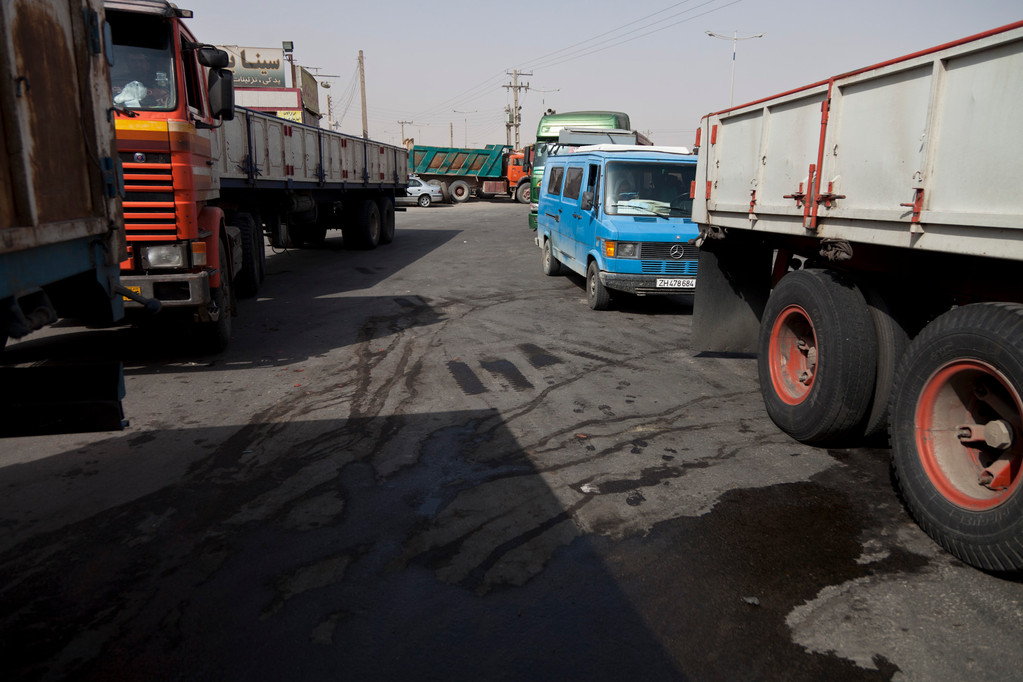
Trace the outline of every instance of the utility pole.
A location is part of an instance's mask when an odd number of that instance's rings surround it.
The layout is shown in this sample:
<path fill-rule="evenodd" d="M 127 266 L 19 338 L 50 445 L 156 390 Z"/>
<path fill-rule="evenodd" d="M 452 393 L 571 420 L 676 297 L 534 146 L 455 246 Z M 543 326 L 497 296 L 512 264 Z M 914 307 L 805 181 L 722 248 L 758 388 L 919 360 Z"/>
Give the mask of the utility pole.
<path fill-rule="evenodd" d="M 514 117 L 512 113 L 510 105 L 506 105 L 505 109 L 506 127 L 506 145 L 510 147 L 511 145 L 511 130 L 513 125 Z"/>
<path fill-rule="evenodd" d="M 368 140 L 368 127 L 365 84 L 365 76 L 363 51 L 359 49 L 358 58 L 358 62 L 361 96 L 362 120 L 363 138 Z"/>
<path fill-rule="evenodd" d="M 729 108 L 733 107 L 734 82 L 736 55 L 736 46 L 738 40 L 745 40 L 764 37 L 767 33 L 761 33 L 740 38 L 736 29 L 731 38 L 725 35 L 718 34 L 710 31 L 704 31 L 708 36 L 726 40 L 731 39 L 733 43 L 731 74 L 730 93 Z"/>
<path fill-rule="evenodd" d="M 449 146 L 452 147 L 454 146 L 453 137 L 453 122 L 449 122 L 450 134 L 450 141 Z"/>
<path fill-rule="evenodd" d="M 528 76 L 533 76 L 532 72 L 519 72 L 516 68 L 511 72 L 505 72 L 512 77 L 512 83 L 502 86 L 513 91 L 513 103 L 511 123 L 514 127 L 514 148 L 519 149 L 520 135 L 519 136 L 521 120 L 520 107 L 518 103 L 518 98 L 519 90 L 529 90 L 529 83 L 519 85 L 518 80 L 519 75 Z"/>
<path fill-rule="evenodd" d="M 403 127 L 407 124 L 411 125 L 415 121 L 406 121 L 402 120 L 397 122 L 401 125 L 401 136 L 402 144 L 404 147 L 406 140 Z"/>

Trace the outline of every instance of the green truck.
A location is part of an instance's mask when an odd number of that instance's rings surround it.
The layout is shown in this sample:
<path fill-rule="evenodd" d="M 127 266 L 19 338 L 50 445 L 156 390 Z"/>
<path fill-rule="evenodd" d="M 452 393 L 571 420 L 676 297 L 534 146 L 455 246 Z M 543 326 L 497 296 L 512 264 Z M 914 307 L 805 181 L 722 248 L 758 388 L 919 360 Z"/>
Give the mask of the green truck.
<path fill-rule="evenodd" d="M 474 195 L 481 199 L 497 195 L 506 195 L 523 203 L 529 202 L 529 174 L 523 163 L 524 153 L 513 151 L 510 146 L 492 144 L 482 148 L 466 148 L 414 146 L 409 157 L 409 172 L 427 182 L 447 183 L 447 192 L 452 200 L 459 203 Z"/>
<path fill-rule="evenodd" d="M 527 150 L 525 163 L 532 165 L 530 184 L 530 229 L 535 231 L 537 227 L 537 212 L 540 183 L 543 177 L 544 167 L 547 157 L 560 151 L 572 150 L 583 145 L 607 143 L 651 145 L 651 141 L 640 133 L 631 130 L 631 122 L 627 113 L 612 111 L 581 111 L 558 113 L 552 111 L 542 116 L 539 122 L 535 146 Z"/>

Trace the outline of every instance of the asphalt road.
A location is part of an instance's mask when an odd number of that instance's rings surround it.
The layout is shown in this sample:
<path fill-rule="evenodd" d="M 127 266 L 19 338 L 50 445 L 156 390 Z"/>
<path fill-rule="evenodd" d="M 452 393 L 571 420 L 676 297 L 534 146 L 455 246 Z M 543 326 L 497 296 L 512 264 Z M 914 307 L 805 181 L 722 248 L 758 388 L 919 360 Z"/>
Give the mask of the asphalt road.
<path fill-rule="evenodd" d="M 69 325 L 9 346 L 6 357 L 19 361 L 73 354 L 124 360 L 130 428 L 122 432 L 12 439 L 0 443 L 0 679 L 172 680 L 313 679 L 355 680 L 1018 679 L 1023 652 L 1023 585 L 974 571 L 940 550 L 908 518 L 890 482 L 886 450 L 820 450 L 795 443 L 771 424 L 760 402 L 754 358 L 704 355 L 690 347 L 691 300 L 634 297 L 601 314 L 588 309 L 580 277 L 545 278 L 523 206 L 503 201 L 399 212 L 395 243 L 370 252 L 346 251 L 331 237 L 322 249 L 272 253 L 260 298 L 240 302 L 231 348 L 221 356 L 190 357 L 172 335 L 136 329 L 86 330 Z"/>

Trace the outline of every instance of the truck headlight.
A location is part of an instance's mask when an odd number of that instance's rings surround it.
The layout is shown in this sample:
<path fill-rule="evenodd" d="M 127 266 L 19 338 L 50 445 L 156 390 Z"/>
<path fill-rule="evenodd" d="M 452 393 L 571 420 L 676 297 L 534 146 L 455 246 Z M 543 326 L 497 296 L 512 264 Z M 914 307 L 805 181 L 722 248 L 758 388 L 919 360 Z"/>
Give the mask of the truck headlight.
<path fill-rule="evenodd" d="M 188 258 L 185 244 L 164 245 L 143 247 L 139 250 L 143 269 L 176 268 L 183 268 L 188 266 Z"/>

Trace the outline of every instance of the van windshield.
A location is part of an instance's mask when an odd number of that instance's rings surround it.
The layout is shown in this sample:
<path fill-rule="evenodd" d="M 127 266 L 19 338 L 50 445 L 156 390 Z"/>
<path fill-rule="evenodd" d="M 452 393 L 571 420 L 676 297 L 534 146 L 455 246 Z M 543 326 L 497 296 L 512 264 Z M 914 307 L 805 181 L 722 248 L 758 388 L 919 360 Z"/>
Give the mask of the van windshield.
<path fill-rule="evenodd" d="M 657 215 L 665 217 L 692 218 L 692 199 L 690 195 L 690 186 L 695 177 L 695 165 L 666 162 L 616 162 L 607 163 L 604 190 L 604 212 L 610 215 Z"/>

